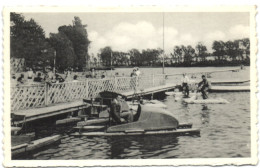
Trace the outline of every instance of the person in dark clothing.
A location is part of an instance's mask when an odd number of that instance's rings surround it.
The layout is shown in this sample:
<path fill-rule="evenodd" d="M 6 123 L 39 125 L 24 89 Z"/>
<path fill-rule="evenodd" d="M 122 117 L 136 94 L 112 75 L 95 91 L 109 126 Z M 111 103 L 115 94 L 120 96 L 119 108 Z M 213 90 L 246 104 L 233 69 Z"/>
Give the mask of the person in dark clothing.
<path fill-rule="evenodd" d="M 24 84 L 24 74 L 21 74 L 21 75 L 17 80 L 19 84 Z"/>
<path fill-rule="evenodd" d="M 209 90 L 209 86 L 210 86 L 208 81 L 205 76 L 206 75 L 202 75 L 202 80 L 203 81 L 199 82 L 198 87 L 200 92 L 201 91 L 203 99 L 207 99 L 208 97 L 207 91 Z"/>
<path fill-rule="evenodd" d="M 117 124 L 122 124 L 120 123 L 125 122 L 121 119 L 120 115 L 121 107 L 119 101 L 118 102 L 117 98 L 114 98 L 111 104 L 110 113 L 111 111 L 111 116 L 113 119 Z"/>
<path fill-rule="evenodd" d="M 41 77 L 41 73 L 39 73 L 38 72 L 37 77 L 34 78 L 34 82 L 42 82 L 43 79 Z"/>
<path fill-rule="evenodd" d="M 130 75 L 130 77 L 136 77 L 137 76 L 136 71 L 134 68 L 132 72 Z"/>
<path fill-rule="evenodd" d="M 189 97 L 189 79 L 187 75 L 185 74 L 183 74 L 182 83 L 183 92 L 185 97 Z"/>
<path fill-rule="evenodd" d="M 119 97 L 119 96 L 116 98 L 114 98 L 111 104 L 110 113 L 111 111 L 111 116 L 116 123 L 119 124 L 127 122 L 132 122 L 133 120 L 133 114 L 127 112 L 125 107 L 122 107 L 122 103 Z"/>

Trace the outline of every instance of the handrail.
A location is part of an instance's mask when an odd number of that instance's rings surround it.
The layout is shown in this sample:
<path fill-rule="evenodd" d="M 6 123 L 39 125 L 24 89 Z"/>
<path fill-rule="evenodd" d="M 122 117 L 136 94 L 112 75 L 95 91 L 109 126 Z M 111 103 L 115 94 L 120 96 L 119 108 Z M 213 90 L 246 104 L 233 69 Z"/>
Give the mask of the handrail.
<path fill-rule="evenodd" d="M 41 107 L 46 106 L 57 103 L 74 101 L 74 100 L 86 98 L 92 98 L 96 96 L 100 92 L 105 90 L 118 92 L 121 93 L 131 91 L 138 89 L 144 89 L 165 84 L 165 79 L 164 75 L 144 75 L 146 76 L 132 77 L 119 77 L 99 79 L 89 79 L 82 81 L 72 82 L 74 81 L 68 82 L 47 84 L 31 85 L 27 85 L 11 86 L 11 110 L 17 110 L 31 108 Z"/>

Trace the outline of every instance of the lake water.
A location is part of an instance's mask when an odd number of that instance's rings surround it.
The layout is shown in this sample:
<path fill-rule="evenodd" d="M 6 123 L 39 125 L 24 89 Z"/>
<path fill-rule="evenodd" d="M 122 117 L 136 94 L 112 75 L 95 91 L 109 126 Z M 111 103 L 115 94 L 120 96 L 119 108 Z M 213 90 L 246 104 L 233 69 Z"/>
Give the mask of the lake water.
<path fill-rule="evenodd" d="M 210 98 L 225 98 L 231 103 L 227 104 L 210 104 L 206 105 L 198 104 L 185 104 L 181 102 L 175 102 L 173 97 L 169 96 L 159 100 L 163 102 L 169 107 L 167 109 L 182 123 L 193 123 L 193 128 L 199 128 L 201 131 L 200 136 L 177 136 L 179 137 L 169 136 L 123 137 L 110 138 L 100 137 L 75 137 L 66 135 L 62 138 L 61 143 L 47 148 L 27 157 L 26 159 L 38 159 L 42 160 L 49 159 L 78 159 L 82 160 L 89 159 L 123 159 L 146 158 L 211 158 L 250 157 L 250 92 L 239 92 L 235 93 L 211 93 Z M 239 72 L 212 74 L 212 79 L 249 79 L 249 66 L 247 69 Z M 214 69 L 221 70 L 226 68 L 176 68 L 168 68 L 165 70 L 173 73 L 192 72 L 202 70 L 210 70 Z M 156 72 L 162 70 L 157 68 L 149 69 L 142 68 L 141 71 L 147 73 Z M 124 70 L 125 73 L 132 71 L 129 69 L 120 70 L 121 74 Z"/>

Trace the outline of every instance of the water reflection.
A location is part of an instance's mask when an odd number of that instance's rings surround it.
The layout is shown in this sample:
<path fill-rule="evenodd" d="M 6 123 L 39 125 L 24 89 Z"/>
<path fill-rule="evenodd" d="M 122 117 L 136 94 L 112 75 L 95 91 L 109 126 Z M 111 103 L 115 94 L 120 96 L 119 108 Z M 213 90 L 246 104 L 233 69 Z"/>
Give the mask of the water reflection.
<path fill-rule="evenodd" d="M 45 150 L 41 150 L 29 158 L 29 157 L 25 159 L 37 159 L 41 160 L 48 159 L 55 159 L 59 160 L 70 159 L 118 159 L 163 158 L 218 158 L 222 157 L 226 158 L 235 157 L 250 157 L 250 95 L 247 91 L 246 93 L 221 93 L 211 94 L 212 97 L 225 97 L 230 103 L 225 105 L 221 104 L 210 104 L 206 105 L 198 104 L 188 104 L 174 101 L 173 97 L 167 97 L 164 102 L 167 106 L 169 111 L 178 119 L 180 123 L 192 123 L 194 128 L 199 128 L 201 131 L 200 137 L 184 136 L 175 137 L 170 135 L 165 136 L 146 136 L 112 137 L 108 138 L 102 137 L 80 137 L 66 136 L 62 139 L 61 144 L 49 147 Z"/>
<path fill-rule="evenodd" d="M 201 124 L 207 126 L 208 126 L 210 119 L 210 110 L 207 105 L 203 104 L 202 106 L 201 117 L 201 122 L 202 120 Z"/>
<path fill-rule="evenodd" d="M 173 150 L 178 146 L 178 138 L 171 135 L 165 135 L 163 136 L 140 136 L 118 137 L 112 137 L 108 138 L 108 144 L 110 144 L 111 148 L 111 157 L 112 159 L 133 158 L 159 158 L 159 156 L 163 155 L 163 154 Z"/>

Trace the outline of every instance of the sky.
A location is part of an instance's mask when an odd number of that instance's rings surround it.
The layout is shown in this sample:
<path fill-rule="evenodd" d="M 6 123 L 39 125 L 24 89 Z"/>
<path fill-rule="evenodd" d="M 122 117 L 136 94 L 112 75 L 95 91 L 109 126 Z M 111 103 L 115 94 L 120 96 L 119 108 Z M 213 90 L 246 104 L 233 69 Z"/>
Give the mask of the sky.
<path fill-rule="evenodd" d="M 83 24 L 86 24 L 89 38 L 91 42 L 89 50 L 89 54 L 93 54 L 95 55 L 100 52 L 100 49 L 110 45 L 114 51 L 122 51 L 126 52 L 133 48 L 139 49 L 139 50 L 151 48 L 163 48 L 163 36 L 164 38 L 165 53 L 168 54 L 173 51 L 173 47 L 177 45 L 190 45 L 194 47 L 199 42 L 201 42 L 207 46 L 209 52 L 211 52 L 212 42 L 215 40 L 220 40 L 224 41 L 245 38 L 249 38 L 249 13 L 235 12 L 223 13 L 225 12 L 201 12 L 197 13 L 191 12 L 177 12 L 161 13 L 157 12 L 151 13 L 144 12 L 136 13 L 89 13 L 22 13 L 25 17 L 27 19 L 33 18 L 44 29 L 46 37 L 49 37 L 49 33 L 58 33 L 58 27 L 64 25 L 71 25 L 74 16 L 79 16 Z M 164 17 L 164 27 L 163 24 L 163 15 Z M 163 26 L 164 28 L 164 37 L 163 34 Z"/>

